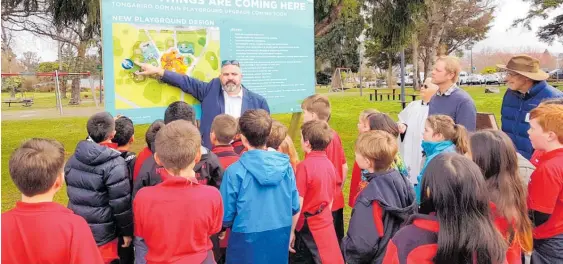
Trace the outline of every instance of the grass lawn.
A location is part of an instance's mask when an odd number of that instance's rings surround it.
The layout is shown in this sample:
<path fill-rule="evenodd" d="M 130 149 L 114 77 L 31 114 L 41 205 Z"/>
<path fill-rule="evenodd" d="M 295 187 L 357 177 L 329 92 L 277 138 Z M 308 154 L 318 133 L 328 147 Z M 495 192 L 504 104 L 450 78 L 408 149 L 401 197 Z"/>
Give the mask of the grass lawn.
<path fill-rule="evenodd" d="M 29 93 L 25 93 L 24 98 L 33 98 L 33 105 L 26 107 L 21 104 L 23 103 L 12 103 L 9 107 L 7 103 L 2 103 L 1 110 L 4 111 L 25 110 L 29 110 L 51 108 L 56 108 L 56 97 L 54 92 L 38 92 L 34 93 L 30 91 Z M 82 103 L 79 105 L 69 105 L 70 97 L 70 93 L 67 94 L 68 98 L 62 99 L 63 109 L 67 108 L 95 106 L 91 92 L 82 92 L 81 95 Z M 11 97 L 11 93 L 2 93 L 1 98 L 3 102 Z M 22 98 L 22 96 L 19 92 L 16 96 L 16 98 Z M 96 97 L 99 100 L 98 94 Z"/>
<path fill-rule="evenodd" d="M 20 198 L 20 194 L 10 179 L 8 165 L 10 154 L 24 140 L 35 137 L 42 137 L 56 139 L 64 144 L 67 155 L 71 155 L 78 141 L 86 138 L 86 131 L 85 124 L 88 118 L 64 118 L 55 120 L 11 121 L 3 121 L 1 134 L 2 142 L 2 184 L 1 188 L 2 194 L 2 212 L 11 209 Z M 329 94 L 332 105 L 332 116 L 330 124 L 341 135 L 349 167 L 349 173 L 344 191 L 347 202 L 349 187 L 349 181 L 354 159 L 353 147 L 357 136 L 357 122 L 359 113 L 363 110 L 369 108 L 375 108 L 388 114 L 395 119 L 401 110 L 400 102 L 394 101 L 369 102 L 369 89 L 364 89 L 364 96 L 360 98 L 358 89 L 350 89 L 346 92 L 334 93 Z M 505 87 L 501 87 L 499 94 L 484 94 L 484 87 L 471 87 L 466 89 L 474 99 L 479 112 L 487 112 L 494 113 L 500 124 L 500 108 Z M 135 127 L 136 141 L 132 151 L 138 152 L 144 145 L 144 134 L 149 125 L 138 125 Z M 56 195 L 56 201 L 66 205 L 68 200 L 65 188 Z M 279 114 L 272 117 L 289 126 L 291 114 Z M 345 212 L 346 224 L 352 209 L 346 207 Z M 299 137 L 295 141 L 297 147 L 300 148 Z"/>

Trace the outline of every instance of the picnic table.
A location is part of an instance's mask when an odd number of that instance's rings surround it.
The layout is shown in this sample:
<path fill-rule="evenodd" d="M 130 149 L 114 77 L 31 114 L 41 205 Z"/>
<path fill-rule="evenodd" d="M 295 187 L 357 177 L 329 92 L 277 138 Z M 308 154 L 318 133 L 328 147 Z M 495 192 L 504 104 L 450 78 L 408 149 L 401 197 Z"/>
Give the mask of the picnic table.
<path fill-rule="evenodd" d="M 31 106 L 33 103 L 33 99 L 31 98 L 11 98 L 7 99 L 4 99 L 2 103 L 8 104 L 9 107 L 11 107 L 11 104 L 17 103 L 21 103 L 23 105 L 21 106 L 27 107 Z"/>

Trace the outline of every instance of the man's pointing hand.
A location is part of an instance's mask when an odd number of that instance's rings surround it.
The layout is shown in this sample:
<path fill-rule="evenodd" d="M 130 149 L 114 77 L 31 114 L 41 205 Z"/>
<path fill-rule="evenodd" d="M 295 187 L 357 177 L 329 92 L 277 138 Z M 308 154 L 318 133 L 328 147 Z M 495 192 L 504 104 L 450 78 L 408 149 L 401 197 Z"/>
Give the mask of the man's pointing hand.
<path fill-rule="evenodd" d="M 135 74 L 144 76 L 157 75 L 161 77 L 164 75 L 164 69 L 160 68 L 148 63 L 142 63 L 138 61 L 133 62 L 141 68 L 141 71 L 136 72 Z"/>

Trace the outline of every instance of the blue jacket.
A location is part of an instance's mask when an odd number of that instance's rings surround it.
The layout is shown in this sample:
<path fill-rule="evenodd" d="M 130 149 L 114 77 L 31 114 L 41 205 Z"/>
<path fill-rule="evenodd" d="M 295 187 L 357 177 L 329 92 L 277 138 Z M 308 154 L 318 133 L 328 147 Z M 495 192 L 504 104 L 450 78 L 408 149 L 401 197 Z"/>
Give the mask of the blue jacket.
<path fill-rule="evenodd" d="M 217 115 L 225 113 L 225 105 L 222 87 L 219 78 L 215 78 L 208 82 L 203 82 L 193 78 L 170 71 L 165 71 L 162 81 L 174 86 L 178 87 L 183 91 L 191 95 L 201 102 L 201 106 L 202 112 L 201 116 L 200 129 L 203 139 L 203 145 L 209 149 L 213 148 L 212 147 L 209 136 L 212 122 Z M 243 85 L 243 99 L 242 103 L 241 114 L 250 109 L 263 109 L 269 112 L 269 107 L 267 101 L 261 96 L 248 90 Z"/>
<path fill-rule="evenodd" d="M 456 147 L 452 141 L 446 140 L 448 141 L 432 142 L 423 140 L 422 144 L 422 148 L 426 156 L 426 158 L 423 167 L 420 172 L 417 178 L 418 182 L 414 189 L 415 189 L 417 203 L 420 204 L 421 198 L 421 193 L 422 179 L 426 168 L 432 159 L 438 155 L 442 153 L 452 152 L 456 152 Z"/>
<path fill-rule="evenodd" d="M 535 108 L 545 99 L 550 98 L 563 97 L 563 93 L 549 85 L 545 81 L 541 81 L 530 89 L 528 93 L 524 94 L 508 89 L 504 96 L 501 109 L 502 130 L 510 137 L 519 153 L 527 159 L 530 159 L 534 150 L 529 139 L 528 131 L 530 127 L 527 118 L 529 112 Z"/>
<path fill-rule="evenodd" d="M 232 227 L 227 250 L 227 263 L 245 264 L 250 263 L 263 263 L 272 264 L 288 262 L 288 251 L 289 239 L 292 222 L 292 216 L 299 212 L 299 196 L 296 185 L 295 176 L 287 155 L 275 151 L 251 150 L 244 153 L 239 160 L 228 167 L 224 174 L 220 190 L 224 203 L 224 212 L 223 227 Z"/>

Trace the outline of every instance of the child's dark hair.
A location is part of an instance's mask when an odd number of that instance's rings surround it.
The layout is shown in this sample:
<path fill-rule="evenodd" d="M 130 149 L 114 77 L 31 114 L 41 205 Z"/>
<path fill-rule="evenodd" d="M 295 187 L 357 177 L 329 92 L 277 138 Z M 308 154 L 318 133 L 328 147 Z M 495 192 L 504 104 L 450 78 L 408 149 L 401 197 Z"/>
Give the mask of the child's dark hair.
<path fill-rule="evenodd" d="M 387 132 L 393 136 L 396 137 L 400 136 L 399 135 L 399 129 L 397 123 L 388 115 L 387 114 L 378 112 L 379 113 L 374 113 L 370 114 L 366 117 L 369 122 L 370 130 L 379 130 Z"/>
<path fill-rule="evenodd" d="M 165 126 L 164 121 L 160 119 L 159 119 L 157 120 L 156 120 L 150 125 L 145 134 L 145 138 L 147 146 L 154 154 L 155 151 L 155 142 L 156 136 L 158 132 L 161 128 Z"/>
<path fill-rule="evenodd" d="M 514 228 L 510 228 L 508 238 L 510 244 L 515 239 L 526 252 L 531 252 L 532 248 L 532 226 L 527 212 L 526 197 L 526 190 L 523 182 L 520 178 L 518 170 L 518 159 L 516 150 L 510 138 L 503 132 L 499 130 L 482 130 L 473 134 L 470 140 L 471 152 L 473 161 L 480 167 L 487 184 L 489 199 L 497 206 L 497 212 L 506 219 L 512 219 L 512 224 Z"/>
<path fill-rule="evenodd" d="M 99 143 L 103 142 L 109 138 L 111 133 L 115 130 L 115 122 L 111 114 L 107 112 L 101 112 L 95 114 L 91 116 L 87 122 L 87 131 L 89 136 L 94 142 Z"/>
<path fill-rule="evenodd" d="M 272 124 L 272 120 L 269 114 L 265 110 L 259 109 L 252 109 L 246 111 L 239 119 L 239 127 L 242 135 L 247 139 L 249 144 L 253 147 L 259 148 L 265 146 L 269 136 L 271 130 Z"/>
<path fill-rule="evenodd" d="M 427 122 L 433 130 L 435 134 L 442 134 L 445 140 L 449 140 L 453 142 L 456 146 L 457 152 L 461 154 L 465 154 L 470 151 L 469 146 L 469 142 L 468 135 L 467 131 L 464 126 L 459 124 L 455 124 L 454 120 L 450 116 L 444 115 L 432 115 L 427 118 Z"/>
<path fill-rule="evenodd" d="M 165 111 L 164 119 L 164 123 L 167 124 L 173 121 L 180 120 L 184 120 L 192 123 L 195 127 L 196 123 L 196 115 L 194 108 L 185 102 L 181 101 L 177 101 L 170 104 Z"/>
<path fill-rule="evenodd" d="M 467 264 L 475 263 L 480 264 L 501 263 L 505 258 L 506 251 L 508 247 L 504 239 L 495 226 L 489 205 L 488 189 L 480 169 L 473 161 L 457 153 L 442 153 L 431 160 L 425 171 L 422 182 L 422 204 L 431 205 L 436 213 L 440 228 L 438 235 L 438 249 L 433 263 L 440 264 L 448 264 L 452 263 Z"/>
<path fill-rule="evenodd" d="M 267 147 L 269 147 L 277 150 L 287 135 L 287 127 L 280 122 L 273 119 L 272 123 L 272 127 L 267 142 Z"/>
<path fill-rule="evenodd" d="M 119 147 L 127 145 L 130 141 L 134 134 L 134 127 L 133 123 L 131 119 L 125 116 L 122 116 L 115 120 L 115 129 L 116 133 L 112 140 L 113 143 L 117 143 Z"/>
<path fill-rule="evenodd" d="M 238 131 L 238 126 L 237 122 L 235 118 L 229 115 L 225 114 L 221 114 L 216 116 L 213 121 L 211 127 L 211 131 L 214 133 L 217 140 L 220 144 L 229 144 L 234 138 Z"/>
<path fill-rule="evenodd" d="M 57 177 L 62 173 L 65 161 L 63 145 L 54 140 L 35 138 L 25 142 L 17 149 L 12 154 L 9 161 L 9 166 L 10 176 L 20 192 L 29 197 L 45 193 L 50 190 L 55 182 Z"/>
<path fill-rule="evenodd" d="M 327 122 L 320 120 L 313 120 L 303 124 L 301 128 L 301 132 L 303 137 L 303 141 L 307 142 L 308 141 L 313 151 L 324 151 L 332 140 L 332 131 Z"/>

